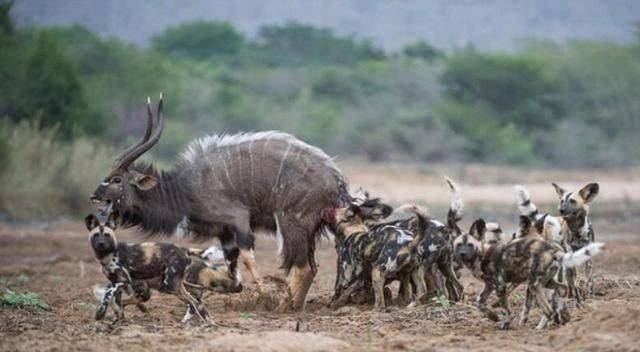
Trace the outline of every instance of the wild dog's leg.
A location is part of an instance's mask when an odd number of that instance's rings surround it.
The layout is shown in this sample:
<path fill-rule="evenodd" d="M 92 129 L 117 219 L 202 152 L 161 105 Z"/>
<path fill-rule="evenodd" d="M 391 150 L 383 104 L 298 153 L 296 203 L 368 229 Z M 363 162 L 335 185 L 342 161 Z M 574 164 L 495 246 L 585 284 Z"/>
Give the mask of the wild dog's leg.
<path fill-rule="evenodd" d="M 376 309 L 383 309 L 386 307 L 384 297 L 384 291 L 385 275 L 383 271 L 376 265 L 372 270 L 371 277 L 372 275 L 372 282 L 373 290 L 375 298 L 375 303 L 374 305 Z M 406 291 L 410 291 L 410 287 L 405 290 Z"/>
<path fill-rule="evenodd" d="M 462 300 L 464 294 L 463 292 L 464 288 L 458 279 L 454 271 L 450 260 L 445 260 L 445 261 L 438 263 L 438 268 L 440 272 L 441 272 L 445 279 L 445 285 L 450 300 L 454 302 L 458 302 Z"/>
<path fill-rule="evenodd" d="M 486 302 L 490 294 L 494 291 L 494 287 L 490 284 L 485 282 L 485 285 L 483 289 L 476 299 L 475 303 L 479 310 L 487 315 L 488 318 L 494 321 L 498 321 L 500 320 L 497 314 L 487 307 Z"/>
<path fill-rule="evenodd" d="M 545 289 L 541 284 L 537 284 L 531 288 L 536 300 L 538 306 L 543 312 L 547 320 L 554 320 L 555 313 L 552 307 L 547 298 L 546 294 Z M 539 329 L 543 328 L 546 323 L 542 325 L 542 319 L 536 328 Z"/>
<path fill-rule="evenodd" d="M 226 226 L 220 235 L 219 233 L 219 237 L 225 259 L 227 265 L 229 278 L 237 285 L 241 283 L 241 277 L 240 272 L 237 261 L 239 256 L 239 249 L 237 245 L 235 236 L 234 231 L 227 227 Z"/>
<path fill-rule="evenodd" d="M 593 265 L 592 260 L 588 260 L 585 264 L 585 272 L 587 283 L 587 295 L 589 296 L 593 296 L 593 284 L 594 286 L 593 279 Z"/>
<path fill-rule="evenodd" d="M 403 305 L 411 304 L 413 293 L 411 282 L 411 274 L 403 274 L 400 279 L 402 284 L 405 288 L 402 297 L 398 298 L 403 302 L 399 302 Z M 385 301 L 384 292 L 384 287 L 382 297 L 383 297 L 383 301 Z"/>
<path fill-rule="evenodd" d="M 565 275 L 567 283 L 568 289 L 568 297 L 577 299 L 576 300 L 578 307 L 581 303 L 582 299 L 578 288 L 577 287 L 575 282 L 576 280 L 577 271 L 576 268 L 565 268 Z"/>
<path fill-rule="evenodd" d="M 147 282 L 148 281 L 139 280 L 133 281 L 131 286 L 133 291 L 132 295 L 124 299 L 123 300 L 123 306 L 125 307 L 129 305 L 135 304 L 139 310 L 144 313 L 148 313 L 148 310 L 144 304 L 146 302 L 150 299 L 151 293 L 150 288 Z"/>
<path fill-rule="evenodd" d="M 523 305 L 519 321 L 519 326 L 524 326 L 528 320 L 529 313 L 531 308 L 534 303 L 534 295 L 532 291 L 529 287 L 528 284 L 525 290 L 525 301 Z"/>
<path fill-rule="evenodd" d="M 245 233 L 237 233 L 236 236 L 240 253 L 239 253 L 241 261 L 245 267 L 249 272 L 253 280 L 256 284 L 257 288 L 259 292 L 263 292 L 264 288 L 262 279 L 257 267 L 255 259 L 255 236 L 251 233 L 243 234 Z"/>
<path fill-rule="evenodd" d="M 119 282 L 115 283 L 111 283 L 109 287 L 106 290 L 103 296 L 100 304 L 95 314 L 95 320 L 99 320 L 103 319 L 105 315 L 110 303 L 112 298 L 113 298 L 117 291 L 119 291 L 124 284 Z"/>
<path fill-rule="evenodd" d="M 504 315 L 500 324 L 500 328 L 504 330 L 509 328 L 511 319 L 511 313 L 508 300 L 508 292 L 506 284 L 500 284 L 496 289 L 496 293 L 499 299 L 500 304 L 504 310 Z"/>
<path fill-rule="evenodd" d="M 427 286 L 424 278 L 425 278 L 424 268 L 421 265 L 418 269 L 414 270 L 411 274 L 411 280 L 415 289 L 415 295 L 414 299 L 418 301 L 427 294 Z"/>
<path fill-rule="evenodd" d="M 427 296 L 430 297 L 435 297 L 439 294 L 438 289 L 437 278 L 434 271 L 433 266 L 429 266 L 428 268 L 424 268 L 424 279 L 426 286 Z"/>

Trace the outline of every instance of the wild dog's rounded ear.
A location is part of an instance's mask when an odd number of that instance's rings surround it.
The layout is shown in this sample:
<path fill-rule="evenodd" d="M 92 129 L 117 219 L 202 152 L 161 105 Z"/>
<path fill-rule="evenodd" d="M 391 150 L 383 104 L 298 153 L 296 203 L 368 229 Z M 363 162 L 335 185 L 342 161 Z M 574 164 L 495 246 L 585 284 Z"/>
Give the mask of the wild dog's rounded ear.
<path fill-rule="evenodd" d="M 580 197 L 584 200 L 585 203 L 588 203 L 592 201 L 598 195 L 599 191 L 599 184 L 597 183 L 589 183 L 580 190 L 579 193 Z"/>
<path fill-rule="evenodd" d="M 358 205 L 351 203 L 344 213 L 345 217 L 352 217 L 356 215 L 360 215 L 361 213 L 360 205 L 359 207 Z"/>
<path fill-rule="evenodd" d="M 388 217 L 393 213 L 394 209 L 389 205 L 382 202 L 378 199 L 374 199 L 366 202 L 362 205 L 359 208 L 363 216 L 367 218 L 375 218 L 379 219 Z"/>
<path fill-rule="evenodd" d="M 557 183 L 552 183 L 552 185 L 554 188 L 559 198 L 563 198 L 562 197 L 566 192 L 567 191 L 556 184 Z"/>
<path fill-rule="evenodd" d="M 469 234 L 477 239 L 481 239 L 484 235 L 486 231 L 486 223 L 484 219 L 480 218 L 475 221 L 471 226 L 469 232 Z"/>
<path fill-rule="evenodd" d="M 142 191 L 146 191 L 151 189 L 157 185 L 157 179 L 153 176 L 144 174 L 131 170 L 130 172 L 132 176 L 130 183 Z"/>
<path fill-rule="evenodd" d="M 90 214 L 86 216 L 84 220 L 86 228 L 90 231 L 99 226 L 100 224 L 99 220 L 94 214 Z"/>
<path fill-rule="evenodd" d="M 530 217 L 525 215 L 521 215 L 519 219 L 519 227 L 521 231 L 522 234 L 528 234 L 531 228 L 532 224 L 531 218 Z"/>

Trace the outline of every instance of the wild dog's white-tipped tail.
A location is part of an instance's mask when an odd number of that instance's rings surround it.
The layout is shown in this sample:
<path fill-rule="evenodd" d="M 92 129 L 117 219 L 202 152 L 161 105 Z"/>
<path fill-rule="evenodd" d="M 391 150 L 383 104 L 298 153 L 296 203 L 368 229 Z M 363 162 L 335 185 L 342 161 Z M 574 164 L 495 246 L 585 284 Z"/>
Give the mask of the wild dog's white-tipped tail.
<path fill-rule="evenodd" d="M 98 301 L 102 301 L 102 300 L 107 289 L 107 285 L 103 284 L 97 284 L 93 286 L 93 293 L 95 297 Z"/>
<path fill-rule="evenodd" d="M 561 262 L 563 266 L 570 268 L 578 266 L 584 263 L 602 251 L 602 250 L 606 243 L 598 242 L 594 242 L 574 252 L 565 253 L 561 254 Z"/>
<path fill-rule="evenodd" d="M 535 204 L 531 200 L 530 193 L 526 188 L 521 185 L 517 185 L 514 187 L 516 191 L 517 201 L 518 208 L 521 214 L 531 217 L 535 217 L 537 213 L 537 208 Z"/>
<path fill-rule="evenodd" d="M 445 181 L 449 188 L 451 192 L 451 197 L 449 210 L 449 214 L 454 216 L 457 220 L 461 219 L 464 205 L 461 193 L 460 187 L 453 181 L 449 177 L 445 177 Z"/>
<path fill-rule="evenodd" d="M 486 225 L 486 231 L 496 233 L 501 233 L 503 232 L 498 222 L 487 222 Z"/>

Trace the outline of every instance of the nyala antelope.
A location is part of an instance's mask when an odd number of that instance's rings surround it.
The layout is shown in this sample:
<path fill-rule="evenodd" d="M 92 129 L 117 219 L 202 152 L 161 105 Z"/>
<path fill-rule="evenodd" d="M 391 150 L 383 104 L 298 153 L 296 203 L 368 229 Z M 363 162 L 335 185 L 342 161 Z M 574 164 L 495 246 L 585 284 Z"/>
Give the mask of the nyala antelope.
<path fill-rule="evenodd" d="M 149 98 L 147 104 L 147 128 L 141 140 L 123 152 L 90 197 L 104 217 L 115 210 L 121 214 L 124 227 L 138 226 L 145 234 L 170 235 L 176 233 L 176 229 L 185 229 L 197 238 L 204 239 L 218 238 L 222 244 L 230 274 L 238 274 L 237 263 L 239 257 L 261 290 L 262 284 L 254 255 L 254 230 L 266 230 L 277 235 L 281 246 L 282 266 L 288 275 L 287 281 L 291 299 L 280 307 L 301 308 L 317 270 L 314 254 L 316 241 L 328 225 L 323 216 L 326 212 L 343 206 L 351 201 L 346 180 L 332 159 L 320 149 L 307 144 L 288 134 L 276 131 L 213 135 L 193 141 L 170 171 L 158 171 L 151 164 L 134 163 L 158 142 L 165 127 L 162 95 L 154 119 Z"/>
<path fill-rule="evenodd" d="M 188 312 L 192 312 L 199 316 L 203 321 L 213 323 L 207 311 L 201 301 L 186 290 L 185 284 L 191 261 L 187 251 L 172 244 L 164 243 L 146 243 L 136 244 L 118 243 L 115 234 L 117 213 L 111 213 L 104 224 L 92 213 L 85 218 L 85 224 L 89 232 L 89 240 L 95 256 L 110 283 L 103 296 L 95 315 L 96 320 L 103 319 L 112 299 L 115 300 L 116 319 L 122 319 L 124 315 L 124 303 L 122 299 L 122 291 L 134 286 L 134 282 L 148 280 L 158 280 L 157 288 L 160 292 L 174 294 L 187 305 Z"/>
<path fill-rule="evenodd" d="M 341 305 L 349 299 L 351 295 L 367 287 L 366 283 L 371 282 L 375 301 L 375 308 L 380 309 L 385 308 L 387 304 L 385 297 L 385 286 L 395 280 L 401 281 L 405 287 L 411 287 L 410 281 L 414 282 L 417 289 L 415 294 L 419 296 L 424 294 L 426 287 L 424 281 L 421 260 L 418 253 L 420 244 L 425 237 L 429 223 L 424 209 L 414 205 L 405 205 L 395 210 L 400 211 L 408 211 L 416 214 L 418 225 L 415 233 L 399 226 L 387 225 L 371 230 L 365 225 L 367 219 L 361 212 L 360 206 L 352 204 L 347 207 L 334 211 L 335 232 L 338 255 L 338 269 L 335 286 L 335 292 L 332 301 L 333 306 Z M 413 296 L 411 289 L 406 289 L 402 298 L 405 304 L 412 300 Z"/>
<path fill-rule="evenodd" d="M 566 290 L 566 286 L 555 281 L 556 274 L 562 267 L 573 268 L 589 260 L 601 250 L 603 243 L 592 243 L 575 252 L 567 252 L 558 244 L 530 236 L 521 236 L 507 243 L 497 244 L 482 243 L 480 239 L 486 231 L 486 224 L 481 218 L 473 223 L 468 233 L 458 236 L 454 242 L 454 252 L 456 257 L 472 272 L 473 276 L 484 283 L 484 287 L 476 300 L 476 305 L 492 320 L 499 321 L 502 329 L 509 328 L 511 316 L 508 301 L 508 293 L 520 284 L 526 283 L 526 299 L 520 319 L 521 326 L 526 323 L 530 309 L 534 303 L 542 310 L 545 315 L 538 325 L 538 329 L 544 328 L 549 320 L 563 325 L 570 318 L 561 298 Z M 505 313 L 502 319 L 487 307 L 486 301 L 494 290 Z M 528 233 L 532 224 L 531 219 L 527 216 L 520 216 L 520 232 Z M 551 296 L 550 303 L 547 294 Z"/>
<path fill-rule="evenodd" d="M 599 185 L 595 183 L 589 183 L 577 191 L 569 192 L 556 184 L 552 183 L 559 199 L 558 211 L 561 215 L 557 217 L 540 213 L 531 199 L 528 191 L 523 186 L 517 186 L 518 206 L 521 214 L 528 216 L 536 224 L 530 229 L 530 234 L 537 234 L 546 240 L 564 244 L 574 252 L 594 242 L 595 238 L 593 228 L 589 216 L 589 206 L 599 193 Z M 576 269 L 569 269 L 566 273 L 570 296 L 574 297 L 580 302 L 580 293 L 575 285 Z M 593 264 L 589 259 L 586 263 L 587 291 L 589 295 L 593 295 Z"/>

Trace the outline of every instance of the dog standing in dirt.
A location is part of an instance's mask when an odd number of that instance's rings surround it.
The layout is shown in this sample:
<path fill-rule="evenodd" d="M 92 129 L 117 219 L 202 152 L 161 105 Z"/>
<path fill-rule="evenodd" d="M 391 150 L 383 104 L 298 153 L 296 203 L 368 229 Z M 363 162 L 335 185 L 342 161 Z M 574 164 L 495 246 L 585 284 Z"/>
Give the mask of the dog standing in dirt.
<path fill-rule="evenodd" d="M 567 252 L 559 245 L 542 239 L 524 235 L 505 244 L 494 244 L 482 243 L 480 239 L 486 231 L 485 221 L 479 218 L 471 227 L 468 234 L 462 234 L 454 240 L 454 254 L 472 273 L 474 277 L 484 282 L 484 288 L 477 298 L 476 305 L 494 321 L 500 321 L 500 326 L 503 330 L 509 327 L 511 316 L 508 301 L 508 292 L 522 283 L 527 283 L 525 304 L 520 319 L 520 324 L 525 324 L 528 318 L 529 310 L 534 303 L 542 310 L 545 316 L 536 327 L 541 330 L 550 320 L 560 324 L 568 322 L 568 314 L 561 298 L 567 287 L 555 281 L 556 273 L 563 267 L 571 268 L 580 265 L 598 253 L 604 244 L 600 243 L 592 243 L 575 252 Z M 486 302 L 493 290 L 497 294 L 500 304 L 505 311 L 505 316 L 501 319 L 487 307 Z M 520 232 L 528 232 L 533 224 L 528 216 L 520 216 Z M 550 304 L 547 294 L 552 295 Z"/>
<path fill-rule="evenodd" d="M 111 213 L 103 225 L 95 215 L 91 214 L 85 218 L 85 224 L 89 232 L 90 243 L 96 258 L 102 267 L 103 272 L 110 282 L 110 286 L 106 290 L 95 316 L 96 320 L 101 320 L 105 315 L 111 299 L 115 299 L 116 318 L 121 320 L 124 316 L 124 307 L 122 299 L 122 291 L 134 286 L 134 281 L 147 280 L 160 280 L 159 290 L 164 293 L 174 294 L 187 305 L 190 312 L 195 312 L 203 321 L 210 322 L 209 315 L 201 301 L 189 293 L 185 287 L 185 281 L 191 260 L 186 251 L 172 244 L 162 243 L 150 243 L 134 244 L 118 243 L 115 234 L 117 213 Z"/>
<path fill-rule="evenodd" d="M 415 213 L 418 220 L 418 231 L 414 233 L 398 226 L 388 225 L 377 228 L 372 231 L 365 225 L 366 219 L 359 206 L 354 203 L 344 208 L 336 210 L 334 221 L 336 230 L 335 234 L 338 252 L 338 269 L 334 296 L 332 300 L 332 305 L 341 305 L 354 293 L 365 288 L 367 282 L 371 282 L 375 299 L 375 308 L 381 309 L 386 307 L 385 296 L 385 285 L 394 280 L 400 280 L 406 287 L 410 287 L 410 280 L 416 283 L 416 295 L 422 295 L 425 291 L 425 287 L 421 262 L 418 252 L 419 245 L 425 237 L 429 222 L 423 209 L 414 205 L 405 205 L 396 210 L 401 211 L 409 211 Z M 412 290 L 406 290 L 403 299 L 405 303 L 411 300 Z"/>
<path fill-rule="evenodd" d="M 554 183 L 552 183 L 559 199 L 558 210 L 561 216 L 557 217 L 539 213 L 536 206 L 531 200 L 529 193 L 523 186 L 517 186 L 518 206 L 521 213 L 528 216 L 536 223 L 531 232 L 536 233 L 546 240 L 564 244 L 573 251 L 581 249 L 595 241 L 594 231 L 589 216 L 589 206 L 599 193 L 599 185 L 595 183 L 589 183 L 577 191 L 569 192 Z M 566 278 L 569 289 L 569 295 L 576 298 L 580 303 L 581 299 L 580 294 L 575 284 L 577 273 L 575 269 L 566 270 Z M 589 259 L 586 263 L 587 294 L 593 295 L 593 263 Z"/>
<path fill-rule="evenodd" d="M 230 278 L 226 264 L 212 264 L 203 259 L 213 257 L 216 259 L 223 259 L 222 249 L 218 249 L 219 255 L 211 254 L 212 250 L 217 248 L 211 247 L 203 250 L 197 249 L 185 249 L 191 257 L 192 263 L 187 269 L 185 287 L 189 293 L 195 297 L 198 301 L 202 301 L 203 296 L 207 292 L 230 293 L 242 292 L 243 286 Z M 135 305 L 143 312 L 147 313 L 148 310 L 144 304 L 151 298 L 151 289 L 161 291 L 163 284 L 160 277 L 148 280 L 133 280 L 131 288 L 132 294 L 122 300 L 124 308 L 128 305 Z M 94 287 L 94 295 L 101 302 L 109 285 L 98 285 Z M 182 322 L 186 322 L 197 313 L 189 308 L 186 312 Z"/>

